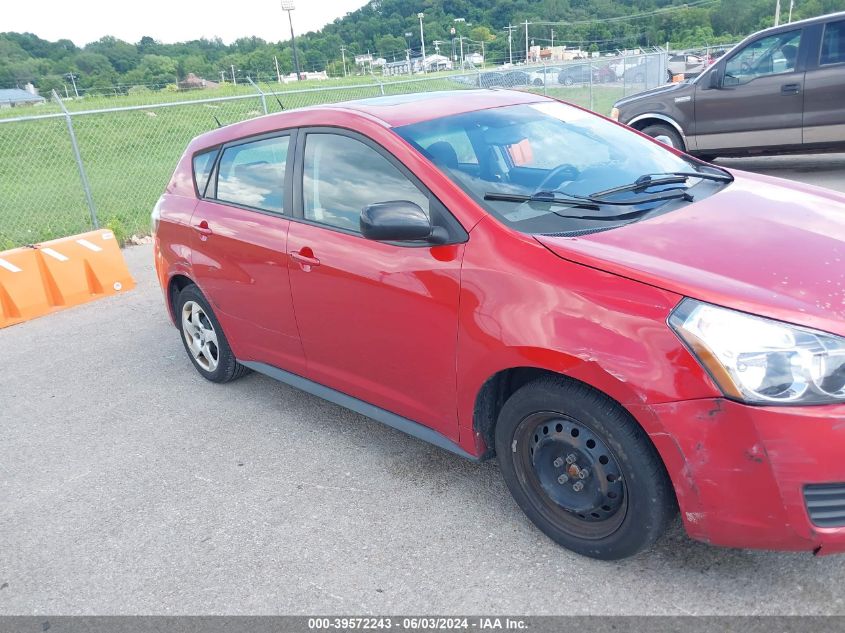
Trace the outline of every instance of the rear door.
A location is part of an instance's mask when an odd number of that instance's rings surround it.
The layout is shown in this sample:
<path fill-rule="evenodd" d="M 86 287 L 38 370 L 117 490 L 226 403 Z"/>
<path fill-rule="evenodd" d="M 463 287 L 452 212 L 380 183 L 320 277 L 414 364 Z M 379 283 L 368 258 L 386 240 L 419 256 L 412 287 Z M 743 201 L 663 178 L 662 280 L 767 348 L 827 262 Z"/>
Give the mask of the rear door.
<path fill-rule="evenodd" d="M 307 377 L 329 387 L 432 428 L 457 441 L 456 394 L 456 353 L 458 305 L 463 244 L 390 243 L 367 240 L 359 232 L 360 211 L 372 203 L 408 199 L 429 213 L 434 223 L 449 214 L 394 157 L 365 137 L 339 129 L 325 128 L 301 132 L 297 162 L 297 184 L 301 183 L 302 193 L 297 198 L 297 221 L 291 223 L 288 244 L 290 274 L 296 315 L 307 361 Z"/>
<path fill-rule="evenodd" d="M 805 87 L 804 144 L 825 146 L 845 143 L 845 20 L 831 21 L 824 25 L 821 35 L 821 44 L 816 64 L 814 59 L 807 73 Z"/>
<path fill-rule="evenodd" d="M 801 60 L 803 35 L 801 28 L 762 37 L 747 44 L 696 83 L 695 102 L 695 127 L 690 149 L 701 151 L 744 148 L 764 148 L 768 146 L 800 146 L 802 142 L 802 124 L 805 74 Z M 720 72 L 722 79 L 720 87 L 711 87 L 709 83 L 712 72 Z"/>
<path fill-rule="evenodd" d="M 213 306 L 238 360 L 258 360 L 295 372 L 303 370 L 304 360 L 292 306 L 286 251 L 290 222 L 288 216 L 292 198 L 289 182 L 292 176 L 292 154 L 295 135 L 287 132 L 267 136 L 242 139 L 225 145 L 222 149 L 204 195 L 196 207 L 192 219 L 192 265 L 196 281 Z"/>

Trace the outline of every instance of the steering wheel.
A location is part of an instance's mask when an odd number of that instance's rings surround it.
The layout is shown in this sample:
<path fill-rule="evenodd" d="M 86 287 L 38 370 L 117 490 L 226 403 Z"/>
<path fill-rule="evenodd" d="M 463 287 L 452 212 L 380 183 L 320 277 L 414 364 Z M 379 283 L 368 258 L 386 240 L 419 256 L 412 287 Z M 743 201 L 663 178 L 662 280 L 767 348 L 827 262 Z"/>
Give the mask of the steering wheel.
<path fill-rule="evenodd" d="M 570 164 L 561 164 L 550 171 L 545 177 L 535 191 L 540 191 L 555 190 L 564 182 L 576 180 L 581 172 L 576 167 Z"/>

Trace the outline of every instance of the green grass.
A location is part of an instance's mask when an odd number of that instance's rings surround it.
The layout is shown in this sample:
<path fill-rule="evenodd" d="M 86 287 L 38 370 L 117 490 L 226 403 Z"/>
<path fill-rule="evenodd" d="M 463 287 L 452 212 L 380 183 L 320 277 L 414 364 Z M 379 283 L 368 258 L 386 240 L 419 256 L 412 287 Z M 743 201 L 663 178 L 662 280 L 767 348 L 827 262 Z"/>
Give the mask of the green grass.
<path fill-rule="evenodd" d="M 149 233 L 149 212 L 164 189 L 182 152 L 193 137 L 216 127 L 215 116 L 224 125 L 264 114 L 259 97 L 202 104 L 189 103 L 160 108 L 147 108 L 73 116 L 73 124 L 101 225 L 113 227 L 121 236 Z M 64 116 L 28 121 L 0 122 L 0 250 L 86 231 L 93 227 L 73 155 Z M 286 108 L 382 95 L 379 85 L 356 87 L 364 77 L 350 77 L 329 82 L 308 82 L 330 90 L 294 92 L 291 85 L 273 85 Z M 68 102 L 68 109 L 81 110 L 146 105 L 137 101 L 183 101 L 186 93 L 158 93 Z M 423 82 L 403 83 L 401 78 L 383 82 L 385 95 L 468 87 L 440 74 Z M 622 90 L 597 85 L 592 92 L 593 109 L 606 115 Z M 590 108 L 589 87 L 549 88 L 549 95 Z M 251 89 L 240 87 L 187 93 L 191 99 L 249 94 Z M 1 116 L 45 114 L 58 109 L 51 104 L 39 108 L 3 110 Z M 275 98 L 268 95 L 266 100 L 269 112 L 281 110 Z"/>

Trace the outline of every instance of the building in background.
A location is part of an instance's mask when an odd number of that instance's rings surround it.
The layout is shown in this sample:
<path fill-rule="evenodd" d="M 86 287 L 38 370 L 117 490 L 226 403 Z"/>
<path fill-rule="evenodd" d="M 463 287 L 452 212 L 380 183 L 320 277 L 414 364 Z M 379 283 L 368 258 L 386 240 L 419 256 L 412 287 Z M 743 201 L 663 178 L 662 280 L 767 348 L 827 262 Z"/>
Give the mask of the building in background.
<path fill-rule="evenodd" d="M 29 83 L 26 90 L 17 88 L 9 89 L 0 89 L 0 108 L 7 108 L 42 104 L 45 102 L 45 98 L 37 94 L 37 91 L 33 85 Z"/>

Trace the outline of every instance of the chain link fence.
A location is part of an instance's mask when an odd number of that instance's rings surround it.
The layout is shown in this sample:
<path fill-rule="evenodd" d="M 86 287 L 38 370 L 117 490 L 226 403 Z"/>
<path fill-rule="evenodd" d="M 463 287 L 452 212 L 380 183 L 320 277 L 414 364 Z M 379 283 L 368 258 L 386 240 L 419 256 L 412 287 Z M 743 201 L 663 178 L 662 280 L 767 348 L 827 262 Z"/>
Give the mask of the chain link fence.
<path fill-rule="evenodd" d="M 149 213 L 166 185 L 179 158 L 190 139 L 212 128 L 287 109 L 373 97 L 430 91 L 484 88 L 515 88 L 544 94 L 607 114 L 617 99 L 667 82 L 667 56 L 662 50 L 643 55 L 579 60 L 559 64 L 550 62 L 460 73 L 437 73 L 411 78 L 361 77 L 360 83 L 300 90 L 274 84 L 262 83 L 239 88 L 248 92 L 231 96 L 178 101 L 173 95 L 150 94 L 161 102 L 155 103 L 83 110 L 84 102 L 62 101 L 56 94 L 44 109 L 49 113 L 22 117 L 0 116 L 0 250 L 108 226 L 121 239 L 149 233 Z"/>

